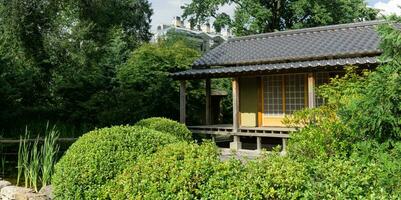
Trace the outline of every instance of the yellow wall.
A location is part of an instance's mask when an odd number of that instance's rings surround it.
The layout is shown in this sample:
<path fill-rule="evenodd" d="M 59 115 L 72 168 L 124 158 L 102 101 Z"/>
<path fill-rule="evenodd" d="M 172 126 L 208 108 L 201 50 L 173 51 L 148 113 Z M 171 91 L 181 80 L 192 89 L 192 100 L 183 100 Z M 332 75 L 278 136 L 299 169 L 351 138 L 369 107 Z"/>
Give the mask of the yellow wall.
<path fill-rule="evenodd" d="M 284 115 L 282 116 L 264 116 L 263 119 L 263 126 L 272 127 L 284 127 L 286 126 L 282 123 L 282 119 L 283 120 L 285 116 Z"/>
<path fill-rule="evenodd" d="M 258 107 L 258 80 L 255 76 L 254 78 L 240 78 L 239 82 L 240 98 L 240 125 L 244 127 L 256 127 L 257 125 Z"/>

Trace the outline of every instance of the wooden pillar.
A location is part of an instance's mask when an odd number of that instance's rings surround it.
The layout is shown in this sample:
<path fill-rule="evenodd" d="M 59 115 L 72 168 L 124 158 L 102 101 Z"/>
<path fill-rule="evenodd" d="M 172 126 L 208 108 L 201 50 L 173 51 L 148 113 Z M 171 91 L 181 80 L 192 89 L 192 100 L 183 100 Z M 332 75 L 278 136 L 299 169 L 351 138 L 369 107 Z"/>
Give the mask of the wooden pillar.
<path fill-rule="evenodd" d="M 242 147 L 240 140 L 240 136 L 234 135 L 238 133 L 239 125 L 239 80 L 237 77 L 232 80 L 232 85 L 233 111 L 233 134 L 234 134 L 233 138 L 233 142 L 230 143 L 230 149 L 235 150 L 240 150 Z"/>
<path fill-rule="evenodd" d="M 237 77 L 232 80 L 232 90 L 233 108 L 233 132 L 238 132 L 239 126 L 239 80 Z"/>
<path fill-rule="evenodd" d="M 262 150 L 261 137 L 257 137 L 257 150 L 260 151 Z"/>
<path fill-rule="evenodd" d="M 308 107 L 310 108 L 314 108 L 316 107 L 315 102 L 316 102 L 315 99 L 315 78 L 313 73 L 309 73 L 308 76 Z"/>
<path fill-rule="evenodd" d="M 181 80 L 180 83 L 180 122 L 184 124 L 186 123 L 186 82 L 185 80 Z"/>
<path fill-rule="evenodd" d="M 286 150 L 287 142 L 287 138 L 282 138 L 282 151 L 285 152 Z"/>
<path fill-rule="evenodd" d="M 206 112 L 206 125 L 210 125 L 212 124 L 211 119 L 211 81 L 209 78 L 205 80 L 206 97 L 206 110 L 205 108 Z"/>

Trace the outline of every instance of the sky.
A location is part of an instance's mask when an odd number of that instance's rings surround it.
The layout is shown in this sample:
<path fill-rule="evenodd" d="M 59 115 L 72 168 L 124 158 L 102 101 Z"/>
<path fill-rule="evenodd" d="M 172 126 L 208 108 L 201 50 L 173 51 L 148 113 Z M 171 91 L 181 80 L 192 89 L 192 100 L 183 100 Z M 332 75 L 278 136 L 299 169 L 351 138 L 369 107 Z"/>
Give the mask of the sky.
<path fill-rule="evenodd" d="M 151 2 L 154 13 L 152 17 L 152 30 L 156 29 L 157 25 L 164 24 L 170 24 L 174 16 L 182 16 L 182 11 L 180 7 L 185 4 L 191 2 L 191 0 L 148 0 Z M 369 6 L 381 9 L 383 14 L 397 13 L 401 15 L 401 9 L 398 8 L 397 5 L 401 5 L 401 0 L 365 0 Z M 230 14 L 233 13 L 233 7 L 227 6 L 221 9 L 223 11 Z"/>

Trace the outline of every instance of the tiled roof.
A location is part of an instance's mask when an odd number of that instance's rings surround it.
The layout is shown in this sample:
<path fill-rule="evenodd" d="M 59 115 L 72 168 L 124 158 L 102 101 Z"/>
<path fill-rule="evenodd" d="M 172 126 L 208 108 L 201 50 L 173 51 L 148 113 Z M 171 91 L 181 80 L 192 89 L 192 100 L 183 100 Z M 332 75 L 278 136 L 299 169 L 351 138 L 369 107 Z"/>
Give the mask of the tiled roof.
<path fill-rule="evenodd" d="M 230 39 L 224 43 L 208 52 L 194 63 L 191 70 L 172 74 L 177 77 L 197 74 L 212 73 L 221 73 L 233 71 L 251 71 L 260 68 L 267 70 L 303 67 L 307 66 L 314 67 L 330 65 L 339 62 L 359 63 L 363 64 L 365 60 L 369 63 L 377 63 L 376 57 L 382 53 L 379 47 L 380 38 L 376 30 L 377 25 L 384 23 L 386 21 L 369 21 L 356 23 L 327 26 L 295 30 L 277 32 L 241 37 Z"/>
<path fill-rule="evenodd" d="M 220 77 L 233 75 L 240 74 L 250 74 L 261 73 L 267 71 L 273 71 L 296 69 L 311 69 L 324 66 L 327 67 L 331 67 L 349 65 L 356 65 L 375 64 L 379 61 L 377 57 L 373 56 L 374 57 L 366 57 L 346 58 L 334 59 L 322 60 L 306 61 L 292 62 L 273 64 L 266 64 L 254 65 L 231 67 L 224 67 L 204 69 L 193 69 L 181 72 L 177 72 L 172 76 L 179 78 L 197 78 L 216 77 Z"/>

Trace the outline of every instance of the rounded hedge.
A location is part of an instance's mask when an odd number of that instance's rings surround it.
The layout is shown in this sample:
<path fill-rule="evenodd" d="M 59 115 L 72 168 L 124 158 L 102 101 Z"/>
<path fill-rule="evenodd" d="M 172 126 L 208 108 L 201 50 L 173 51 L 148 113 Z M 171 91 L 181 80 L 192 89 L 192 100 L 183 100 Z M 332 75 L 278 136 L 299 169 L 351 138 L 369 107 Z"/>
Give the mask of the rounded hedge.
<path fill-rule="evenodd" d="M 199 199 L 202 194 L 201 188 L 203 183 L 206 182 L 213 173 L 214 167 L 220 163 L 216 146 L 210 143 L 200 145 L 184 142 L 168 145 L 149 157 L 145 156 L 141 157 L 136 163 L 129 167 L 121 174 L 114 179 L 114 181 L 110 182 L 103 192 L 105 199 L 195 199 Z"/>
<path fill-rule="evenodd" d="M 192 134 L 190 130 L 183 124 L 177 122 L 166 118 L 155 117 L 153 118 L 144 119 L 136 123 L 135 125 L 149 128 L 162 132 L 171 134 L 176 136 L 181 139 L 189 141 L 192 140 Z"/>
<path fill-rule="evenodd" d="M 56 165 L 52 183 L 54 188 L 54 195 L 59 199 L 95 199 L 99 197 L 99 193 L 104 185 L 137 159 L 139 155 L 149 155 L 156 151 L 158 147 L 179 141 L 175 136 L 162 133 L 148 128 L 131 126 L 116 126 L 114 127 L 101 129 L 92 131 L 84 135 L 74 143 Z"/>

